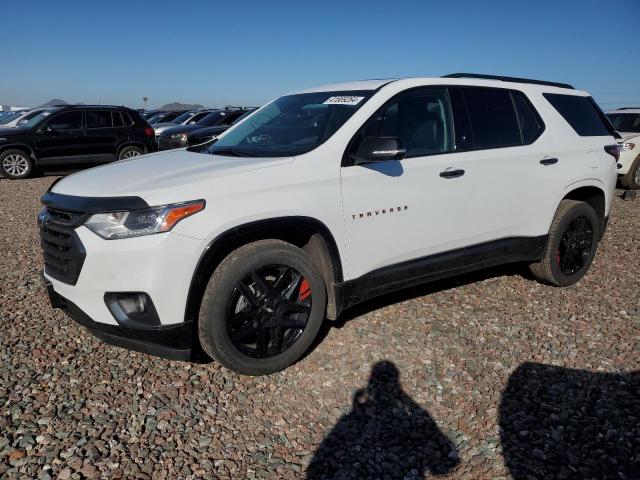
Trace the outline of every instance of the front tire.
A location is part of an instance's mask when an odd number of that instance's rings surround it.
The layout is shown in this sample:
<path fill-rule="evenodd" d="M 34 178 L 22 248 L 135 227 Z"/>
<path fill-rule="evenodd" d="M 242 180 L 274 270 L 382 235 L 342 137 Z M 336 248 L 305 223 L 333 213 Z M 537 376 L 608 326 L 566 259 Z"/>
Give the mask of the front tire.
<path fill-rule="evenodd" d="M 213 274 L 204 292 L 199 315 L 198 330 L 201 346 L 206 353 L 227 368 L 241 374 L 250 375 L 264 375 L 276 372 L 293 364 L 309 349 L 317 335 L 324 320 L 326 305 L 326 292 L 323 278 L 307 253 L 291 244 L 278 240 L 260 240 L 241 247 L 232 252 L 222 261 Z"/>
<path fill-rule="evenodd" d="M 568 286 L 577 283 L 587 272 L 596 254 L 601 228 L 601 221 L 593 208 L 588 203 L 572 200 L 562 200 L 558 208 L 550 229 L 548 238 L 543 257 L 540 261 L 530 265 L 530 269 L 535 278 L 544 283 L 556 286 Z"/>
<path fill-rule="evenodd" d="M 28 153 L 22 150 L 13 149 L 0 153 L 0 171 L 5 178 L 12 179 L 23 179 L 28 177 L 32 172 L 34 164 Z"/>
<path fill-rule="evenodd" d="M 636 190 L 640 189 L 640 156 L 638 156 L 632 164 L 627 174 L 623 175 L 620 181 L 621 184 L 625 189 Z"/>

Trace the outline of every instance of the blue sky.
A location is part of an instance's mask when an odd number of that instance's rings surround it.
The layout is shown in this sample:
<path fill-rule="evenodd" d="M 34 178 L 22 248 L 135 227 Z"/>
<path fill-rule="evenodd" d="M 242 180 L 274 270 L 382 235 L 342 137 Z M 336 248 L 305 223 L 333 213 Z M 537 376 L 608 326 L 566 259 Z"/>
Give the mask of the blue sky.
<path fill-rule="evenodd" d="M 111 1 L 107 2 L 67 1 L 0 1 L 0 104 L 38 105 L 54 97 L 71 102 L 126 104 L 133 107 L 142 106 L 142 96 L 148 96 L 150 108 L 174 101 L 213 106 L 231 104 L 257 105 L 288 91 L 336 81 L 404 76 L 435 76 L 458 71 L 521 76 L 567 82 L 591 92 L 604 109 L 624 105 L 640 105 L 640 38 L 638 31 L 640 0 L 558 0 L 512 1 L 473 0 L 425 1 L 250 1 Z"/>

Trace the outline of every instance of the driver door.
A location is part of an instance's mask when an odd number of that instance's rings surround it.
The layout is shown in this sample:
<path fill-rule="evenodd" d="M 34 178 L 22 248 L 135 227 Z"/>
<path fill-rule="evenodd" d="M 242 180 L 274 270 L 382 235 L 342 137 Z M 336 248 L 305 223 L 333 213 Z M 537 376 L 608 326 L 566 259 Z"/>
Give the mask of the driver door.
<path fill-rule="evenodd" d="M 424 87 L 404 92 L 393 98 L 373 115 L 354 137 L 347 149 L 341 170 L 341 182 L 347 251 L 347 276 L 352 279 L 392 265 L 401 268 L 425 257 L 462 247 L 467 243 L 469 220 L 467 205 L 468 193 L 472 187 L 469 176 L 464 174 L 465 167 L 454 150 L 453 123 L 448 91 L 440 87 Z M 372 136 L 397 137 L 405 144 L 406 154 L 404 159 L 356 165 L 352 156 L 364 138 Z"/>
<path fill-rule="evenodd" d="M 65 162 L 71 160 L 81 160 L 86 153 L 86 143 L 83 126 L 83 111 L 67 111 L 53 116 L 39 129 L 35 139 L 34 146 L 39 163 L 52 163 Z"/>

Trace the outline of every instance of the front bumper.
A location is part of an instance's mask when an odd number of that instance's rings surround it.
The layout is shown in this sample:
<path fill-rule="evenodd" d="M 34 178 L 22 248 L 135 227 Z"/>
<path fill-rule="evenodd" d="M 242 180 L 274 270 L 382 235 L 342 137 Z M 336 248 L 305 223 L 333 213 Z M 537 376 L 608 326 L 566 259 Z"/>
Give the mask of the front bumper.
<path fill-rule="evenodd" d="M 192 321 L 177 324 L 151 327 L 145 329 L 135 328 L 126 328 L 119 325 L 107 324 L 95 321 L 74 303 L 56 292 L 50 280 L 43 276 L 47 291 L 52 307 L 62 309 L 72 319 L 87 329 L 94 335 L 104 342 L 108 344 L 164 358 L 187 361 L 196 360 L 201 353 L 194 339 L 195 334 Z"/>

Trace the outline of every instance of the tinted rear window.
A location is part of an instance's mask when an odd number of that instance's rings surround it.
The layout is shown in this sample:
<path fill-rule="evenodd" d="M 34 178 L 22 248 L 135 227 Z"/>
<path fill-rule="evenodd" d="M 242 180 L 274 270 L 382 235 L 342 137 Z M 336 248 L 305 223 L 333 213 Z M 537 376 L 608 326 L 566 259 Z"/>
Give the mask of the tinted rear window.
<path fill-rule="evenodd" d="M 589 97 L 569 95 L 544 93 L 544 96 L 580 136 L 607 136 L 611 135 L 610 127 L 593 100 Z"/>
<path fill-rule="evenodd" d="M 113 111 L 112 114 L 113 123 L 114 127 L 121 127 L 124 125 L 123 122 L 120 112 L 116 111 Z"/>
<path fill-rule="evenodd" d="M 121 112 L 124 123 L 126 126 L 130 126 L 134 124 L 134 122 L 132 118 L 129 113 L 130 112 L 125 112 L 123 111 Z"/>
<path fill-rule="evenodd" d="M 464 95 L 472 128 L 475 148 L 493 148 L 520 145 L 521 141 L 520 129 L 512 100 L 509 91 L 504 89 L 482 88 L 463 88 Z"/>
<path fill-rule="evenodd" d="M 112 123 L 111 112 L 107 110 L 103 110 L 99 111 L 86 111 L 86 128 L 105 128 L 112 127 Z"/>

